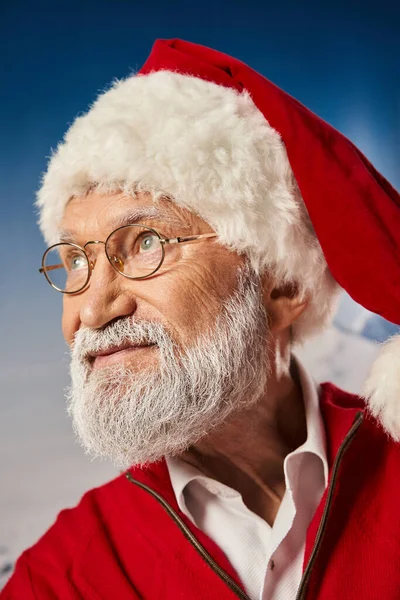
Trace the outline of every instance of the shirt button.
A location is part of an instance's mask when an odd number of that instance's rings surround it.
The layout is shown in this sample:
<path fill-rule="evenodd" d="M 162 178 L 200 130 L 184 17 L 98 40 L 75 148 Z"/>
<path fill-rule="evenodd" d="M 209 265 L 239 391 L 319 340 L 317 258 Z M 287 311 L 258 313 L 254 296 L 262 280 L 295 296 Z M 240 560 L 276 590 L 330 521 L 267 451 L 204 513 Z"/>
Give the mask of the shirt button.
<path fill-rule="evenodd" d="M 274 569 L 275 565 L 274 561 L 271 558 L 269 565 L 270 570 L 272 571 Z"/>

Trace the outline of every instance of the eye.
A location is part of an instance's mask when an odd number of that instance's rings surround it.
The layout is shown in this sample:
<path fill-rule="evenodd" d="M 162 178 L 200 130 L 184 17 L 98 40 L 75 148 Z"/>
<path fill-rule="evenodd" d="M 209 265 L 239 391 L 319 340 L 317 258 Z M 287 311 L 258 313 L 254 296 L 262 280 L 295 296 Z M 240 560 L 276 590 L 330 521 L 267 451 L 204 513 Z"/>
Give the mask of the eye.
<path fill-rule="evenodd" d="M 146 253 L 160 249 L 160 242 L 158 236 L 152 233 L 145 233 L 142 237 L 139 244 L 139 253 Z"/>
<path fill-rule="evenodd" d="M 81 255 L 78 254 L 70 257 L 69 258 L 67 262 L 67 270 L 72 271 L 74 271 L 88 267 L 87 266 L 87 262 L 85 258 Z"/>

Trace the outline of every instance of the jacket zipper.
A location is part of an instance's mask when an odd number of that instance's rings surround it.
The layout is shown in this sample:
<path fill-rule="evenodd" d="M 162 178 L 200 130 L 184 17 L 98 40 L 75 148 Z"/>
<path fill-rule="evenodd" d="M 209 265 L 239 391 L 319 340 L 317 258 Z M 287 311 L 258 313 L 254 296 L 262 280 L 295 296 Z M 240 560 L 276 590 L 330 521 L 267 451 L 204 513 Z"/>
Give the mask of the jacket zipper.
<path fill-rule="evenodd" d="M 339 449 L 334 462 L 331 481 L 329 487 L 327 499 L 310 558 L 302 578 L 296 598 L 296 600 L 304 600 L 307 587 L 315 561 L 317 557 L 325 531 L 334 493 L 339 468 L 345 453 L 356 434 L 363 420 L 363 413 L 359 412 L 356 416 L 353 424 L 343 441 Z M 147 492 L 155 498 L 164 508 L 178 526 L 184 535 L 211 568 L 226 584 L 240 600 L 252 600 L 240 587 L 217 563 L 200 543 L 177 513 L 163 497 L 148 486 L 134 479 L 129 472 L 124 474 L 129 481 Z"/>
<path fill-rule="evenodd" d="M 201 544 L 176 512 L 165 500 L 162 496 L 146 485 L 136 480 L 128 472 L 125 475 L 129 481 L 151 494 L 163 507 L 176 523 L 188 540 L 211 568 L 226 584 L 240 600 L 251 600 L 250 598 L 240 587 L 218 564 Z"/>
<path fill-rule="evenodd" d="M 307 566 L 305 570 L 296 596 L 296 600 L 305 600 L 305 596 L 307 588 L 315 562 L 319 552 L 326 529 L 329 515 L 331 507 L 340 465 L 346 452 L 354 438 L 364 418 L 363 412 L 357 412 L 352 426 L 345 437 L 338 451 L 334 461 L 331 481 L 329 486 L 327 498 L 320 524 L 316 536 L 313 548 Z"/>

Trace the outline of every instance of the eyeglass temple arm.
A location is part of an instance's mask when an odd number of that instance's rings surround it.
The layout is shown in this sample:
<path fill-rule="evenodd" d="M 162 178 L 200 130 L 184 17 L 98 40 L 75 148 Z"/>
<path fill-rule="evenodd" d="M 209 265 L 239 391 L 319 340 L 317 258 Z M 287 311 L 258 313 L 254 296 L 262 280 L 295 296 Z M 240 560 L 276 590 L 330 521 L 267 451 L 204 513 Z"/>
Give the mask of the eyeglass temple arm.
<path fill-rule="evenodd" d="M 56 264 L 58 265 L 53 265 L 45 267 L 43 267 L 39 268 L 39 272 L 42 273 L 43 273 L 46 271 L 52 271 L 63 267 L 65 265 L 61 264 Z"/>
<path fill-rule="evenodd" d="M 181 236 L 175 238 L 165 239 L 162 240 L 163 243 L 171 244 L 176 243 L 180 243 L 192 241 L 199 239 L 206 238 L 211 238 L 216 237 L 219 235 L 215 233 L 207 233 L 209 234 L 204 234 L 188 236 L 183 237 Z"/>

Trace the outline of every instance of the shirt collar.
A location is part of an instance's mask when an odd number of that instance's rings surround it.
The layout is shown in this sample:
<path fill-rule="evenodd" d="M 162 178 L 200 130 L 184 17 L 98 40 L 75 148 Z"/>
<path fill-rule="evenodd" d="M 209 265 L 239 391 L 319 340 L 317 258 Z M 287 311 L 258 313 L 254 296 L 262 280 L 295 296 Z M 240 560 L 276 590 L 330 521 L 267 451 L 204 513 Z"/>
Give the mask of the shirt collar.
<path fill-rule="evenodd" d="M 320 389 L 300 362 L 298 358 L 294 357 L 298 371 L 300 385 L 302 390 L 306 416 L 307 438 L 303 444 L 287 456 L 284 462 L 285 480 L 289 481 L 289 464 L 292 457 L 305 453 L 313 453 L 322 460 L 325 484 L 327 486 L 329 471 L 326 449 L 326 438 L 323 420 L 319 408 L 319 393 Z M 192 481 L 197 480 L 212 493 L 224 498 L 236 498 L 241 495 L 236 491 L 225 485 L 204 475 L 200 470 L 177 457 L 167 457 L 166 462 L 170 476 L 171 482 L 179 507 L 183 512 L 187 513 L 184 493 L 185 489 Z"/>
<path fill-rule="evenodd" d="M 197 468 L 177 457 L 167 457 L 166 461 L 170 476 L 172 487 L 175 493 L 179 508 L 187 515 L 188 510 L 186 506 L 185 496 L 184 491 L 193 481 L 197 481 L 211 493 L 225 499 L 240 498 L 240 493 L 224 484 L 205 475 Z"/>
<path fill-rule="evenodd" d="M 313 380 L 308 372 L 296 356 L 294 358 L 298 372 L 300 385 L 302 390 L 305 411 L 307 432 L 307 438 L 305 442 L 290 454 L 287 458 L 307 452 L 314 454 L 320 458 L 323 465 L 325 486 L 328 484 L 329 470 L 326 447 L 326 436 L 324 424 L 320 410 L 319 405 L 320 386 Z"/>

